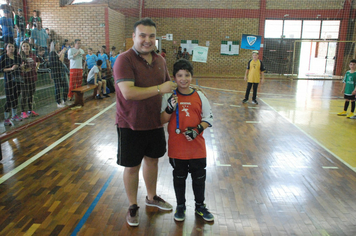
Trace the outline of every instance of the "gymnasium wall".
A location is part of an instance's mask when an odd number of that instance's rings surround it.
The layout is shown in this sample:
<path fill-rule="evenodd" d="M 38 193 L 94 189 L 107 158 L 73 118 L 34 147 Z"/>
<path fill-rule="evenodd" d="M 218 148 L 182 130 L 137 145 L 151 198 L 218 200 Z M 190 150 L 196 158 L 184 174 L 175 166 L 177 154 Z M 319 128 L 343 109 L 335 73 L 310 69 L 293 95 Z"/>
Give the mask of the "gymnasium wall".
<path fill-rule="evenodd" d="M 95 52 L 103 45 L 110 47 L 115 45 L 118 49 L 125 43 L 125 32 L 124 27 L 125 23 L 125 19 L 124 15 L 114 10 L 108 8 L 108 4 L 96 4 L 74 5 L 59 7 L 59 0 L 35 0 L 28 2 L 28 18 L 32 15 L 32 11 L 36 9 L 40 12 L 40 16 L 43 22 L 43 28 L 49 28 L 54 31 L 54 32 L 59 39 L 67 39 L 71 42 L 78 38 L 82 40 L 82 47 L 85 49 L 92 47 Z"/>

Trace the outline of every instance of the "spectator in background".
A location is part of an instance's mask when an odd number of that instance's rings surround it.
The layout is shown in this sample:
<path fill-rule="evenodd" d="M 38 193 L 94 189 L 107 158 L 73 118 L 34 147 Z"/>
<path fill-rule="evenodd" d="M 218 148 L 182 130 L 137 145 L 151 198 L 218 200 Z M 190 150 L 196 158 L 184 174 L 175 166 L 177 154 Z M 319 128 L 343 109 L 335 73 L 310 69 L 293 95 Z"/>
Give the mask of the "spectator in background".
<path fill-rule="evenodd" d="M 68 96 L 71 101 L 73 95 L 72 90 L 82 85 L 83 64 L 84 51 L 80 48 L 81 46 L 81 40 L 76 38 L 74 47 L 69 49 L 68 54 L 68 58 L 70 61 L 70 76 L 69 91 Z"/>
<path fill-rule="evenodd" d="M 21 74 L 23 78 L 24 82 L 21 88 L 22 96 L 22 100 L 21 104 L 22 108 L 21 116 L 24 120 L 30 116 L 36 116 L 40 115 L 33 110 L 33 102 L 34 94 L 36 90 L 37 73 L 38 63 L 38 58 L 31 52 L 30 48 L 30 44 L 26 41 L 21 43 L 20 52 L 20 56 L 22 61 L 21 68 L 22 72 Z M 27 104 L 28 110 L 26 113 L 25 108 Z"/>
<path fill-rule="evenodd" d="M 14 24 L 13 20 L 10 16 L 11 13 L 7 10 L 4 10 L 4 16 L 0 18 L 0 24 L 2 28 L 2 36 L 4 43 L 13 43 L 14 41 Z"/>
<path fill-rule="evenodd" d="M 178 51 L 176 55 L 176 59 L 178 60 L 182 58 L 183 53 L 182 52 L 182 48 L 183 47 L 179 46 Z"/>
<path fill-rule="evenodd" d="M 164 49 L 162 49 L 161 55 L 165 60 L 166 58 L 166 50 Z"/>
<path fill-rule="evenodd" d="M 66 51 L 66 47 L 65 46 L 59 54 L 57 53 L 60 49 L 60 46 L 58 42 L 52 41 L 50 46 L 49 61 L 49 67 L 51 70 L 51 78 L 53 79 L 55 87 L 55 99 L 57 103 L 57 107 L 60 108 L 64 107 L 67 103 L 68 89 L 68 84 L 66 78 L 61 76 L 63 71 L 62 70 L 64 69 L 62 63 L 64 59 L 64 55 Z M 61 89 L 62 91 L 62 100 L 61 97 Z"/>
<path fill-rule="evenodd" d="M 49 37 L 45 30 L 42 28 L 42 24 L 41 22 L 37 22 L 37 28 L 33 29 L 31 33 L 30 42 L 32 44 L 33 44 L 36 50 L 36 54 L 38 53 L 38 49 L 39 47 L 43 47 L 45 50 L 44 58 L 47 58 L 48 56 L 48 49 L 47 44 L 49 41 Z"/>
<path fill-rule="evenodd" d="M 17 31 L 17 35 L 16 42 L 17 47 L 20 47 L 21 42 L 24 41 L 25 37 L 26 27 L 26 21 L 24 16 L 23 15 L 23 10 L 19 8 L 18 10 L 18 14 L 16 15 L 15 16 L 15 22 L 14 20 L 15 27 Z"/>
<path fill-rule="evenodd" d="M 105 77 L 108 70 L 110 70 L 111 71 L 109 59 L 106 53 L 105 54 L 106 46 L 102 46 L 100 50 L 100 53 L 98 55 L 98 60 L 101 60 L 103 62 L 101 66 L 101 73 L 103 79 Z"/>
<path fill-rule="evenodd" d="M 98 62 L 98 57 L 94 54 L 93 53 L 92 48 L 88 48 L 88 55 L 87 53 L 85 62 L 84 67 L 84 69 L 87 65 L 88 71 L 93 68 L 96 64 L 97 60 Z"/>
<path fill-rule="evenodd" d="M 116 47 L 114 46 L 112 46 L 110 53 L 110 58 L 112 56 L 112 52 L 115 51 L 116 51 Z M 116 53 L 115 54 L 116 56 Z"/>
<path fill-rule="evenodd" d="M 18 99 L 21 92 L 21 82 L 15 79 L 20 75 L 19 68 L 21 61 L 20 57 L 14 53 L 15 49 L 14 43 L 8 43 L 5 47 L 5 52 L 0 58 L 0 68 L 1 72 L 4 72 L 4 84 L 6 99 L 4 111 L 4 115 L 5 119 L 4 124 L 6 126 L 10 126 L 12 125 L 11 121 L 23 121 L 17 114 Z M 10 108 L 12 113 L 12 117 L 10 120 Z"/>
<path fill-rule="evenodd" d="M 102 99 L 104 98 L 100 96 L 101 91 L 103 91 L 103 96 L 106 97 L 111 97 L 107 94 L 106 93 L 106 81 L 101 79 L 100 72 L 100 68 L 102 64 L 102 61 L 100 60 L 99 59 L 96 63 L 96 65 L 94 65 L 88 74 L 87 79 L 87 83 L 90 84 L 97 85 L 97 94 L 95 98 L 98 99 Z"/>
<path fill-rule="evenodd" d="M 182 55 L 182 59 L 183 58 L 187 60 L 189 60 L 190 56 L 190 55 L 186 48 L 185 47 Z"/>
<path fill-rule="evenodd" d="M 6 0 L 6 4 L 4 4 L 0 5 L 0 9 L 4 11 L 5 11 L 5 10 L 9 12 L 9 16 L 8 17 L 12 19 L 13 23 L 14 21 L 15 9 L 12 5 L 11 7 L 11 2 L 10 0 Z"/>
<path fill-rule="evenodd" d="M 33 16 L 31 16 L 28 23 L 30 24 L 30 29 L 33 29 L 37 27 L 37 23 L 40 22 L 42 22 L 40 17 L 38 15 L 37 10 L 34 10 L 33 12 Z"/>
<path fill-rule="evenodd" d="M 70 62 L 68 58 L 68 52 L 71 47 L 67 38 L 66 40 L 65 38 L 64 43 L 61 48 L 62 51 L 65 47 L 66 49 L 64 56 L 64 61 L 63 61 L 66 66 L 67 66 L 68 69 L 70 65 Z"/>
<path fill-rule="evenodd" d="M 116 60 L 119 55 L 118 53 L 116 56 L 116 51 L 114 50 L 112 50 L 110 60 L 110 66 L 112 69 Z"/>

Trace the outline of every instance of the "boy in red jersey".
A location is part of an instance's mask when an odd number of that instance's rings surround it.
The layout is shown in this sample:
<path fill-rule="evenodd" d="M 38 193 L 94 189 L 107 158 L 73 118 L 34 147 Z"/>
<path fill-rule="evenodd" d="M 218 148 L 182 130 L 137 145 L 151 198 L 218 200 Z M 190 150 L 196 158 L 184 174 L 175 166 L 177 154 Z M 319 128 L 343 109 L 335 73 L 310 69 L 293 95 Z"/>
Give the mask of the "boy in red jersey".
<path fill-rule="evenodd" d="M 194 89 L 190 86 L 193 74 L 193 67 L 191 63 L 184 59 L 180 59 L 174 64 L 173 73 L 174 79 L 177 84 L 177 89 L 174 95 L 170 94 L 165 94 L 162 99 L 161 116 L 161 120 L 162 124 L 169 122 L 168 127 L 169 138 L 168 141 L 168 154 L 170 162 L 173 168 L 174 187 L 177 201 L 177 207 L 173 218 L 177 221 L 182 221 L 185 219 L 186 201 L 185 197 L 186 179 L 189 171 L 191 174 L 193 186 L 193 190 L 195 197 L 195 212 L 207 221 L 213 221 L 214 217 L 208 210 L 204 203 L 206 172 L 206 151 L 205 140 L 202 134 L 204 129 L 212 126 L 213 117 L 209 101 L 203 93 Z"/>

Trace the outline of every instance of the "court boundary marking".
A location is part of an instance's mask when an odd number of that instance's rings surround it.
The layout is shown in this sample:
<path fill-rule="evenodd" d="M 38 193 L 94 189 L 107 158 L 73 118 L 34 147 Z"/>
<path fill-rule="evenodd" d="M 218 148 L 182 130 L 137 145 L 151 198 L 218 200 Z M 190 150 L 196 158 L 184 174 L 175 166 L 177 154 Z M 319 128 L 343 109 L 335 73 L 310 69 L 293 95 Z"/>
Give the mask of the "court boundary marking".
<path fill-rule="evenodd" d="M 38 159 L 50 151 L 64 141 L 76 133 L 84 127 L 91 124 L 91 122 L 103 114 L 117 104 L 115 102 L 102 110 L 97 114 L 83 123 L 82 123 L 76 128 L 65 135 L 40 152 L 12 170 L 7 173 L 0 178 L 0 184 L 1 184 L 19 172 Z"/>

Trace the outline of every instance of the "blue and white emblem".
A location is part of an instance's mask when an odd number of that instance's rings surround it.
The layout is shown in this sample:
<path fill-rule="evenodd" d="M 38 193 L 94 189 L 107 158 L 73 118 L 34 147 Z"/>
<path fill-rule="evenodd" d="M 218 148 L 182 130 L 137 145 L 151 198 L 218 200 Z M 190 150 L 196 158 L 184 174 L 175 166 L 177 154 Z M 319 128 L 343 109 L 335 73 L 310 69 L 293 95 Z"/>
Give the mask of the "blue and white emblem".
<path fill-rule="evenodd" d="M 247 36 L 247 41 L 250 46 L 251 46 L 256 42 L 257 38 L 256 36 Z"/>

